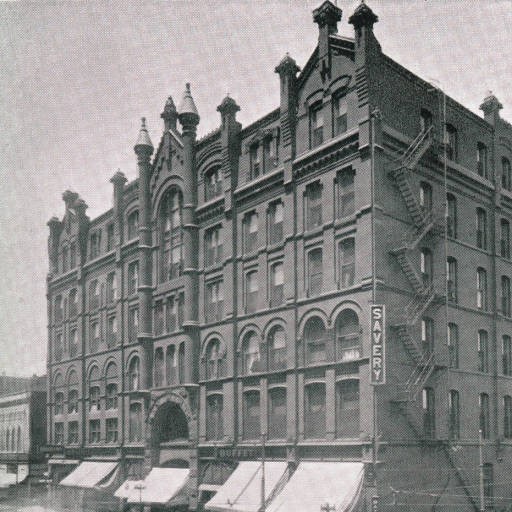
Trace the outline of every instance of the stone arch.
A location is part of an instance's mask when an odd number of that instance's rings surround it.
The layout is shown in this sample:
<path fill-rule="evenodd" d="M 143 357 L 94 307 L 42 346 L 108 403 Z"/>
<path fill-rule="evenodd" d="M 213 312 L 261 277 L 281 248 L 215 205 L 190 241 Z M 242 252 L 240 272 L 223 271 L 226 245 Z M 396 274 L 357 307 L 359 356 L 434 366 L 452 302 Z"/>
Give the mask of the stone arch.
<path fill-rule="evenodd" d="M 156 222 L 161 208 L 163 198 L 170 192 L 174 189 L 178 191 L 183 195 L 183 180 L 180 176 L 175 175 L 168 177 L 159 184 L 156 191 L 155 190 L 153 194 L 152 211 L 152 218 L 153 222 Z"/>
<path fill-rule="evenodd" d="M 61 371 L 57 371 L 53 379 L 53 384 L 54 388 L 61 387 L 65 386 L 64 385 L 64 379 Z"/>
<path fill-rule="evenodd" d="M 150 439 L 153 422 L 160 407 L 169 402 L 179 406 L 187 419 L 189 432 L 189 436 L 194 433 L 194 428 L 192 428 L 197 420 L 197 416 L 192 409 L 190 403 L 190 395 L 184 390 L 182 391 L 172 391 L 158 397 L 152 404 L 148 412 L 147 419 L 147 423 L 149 427 L 146 432 L 148 442 L 152 441 Z"/>
<path fill-rule="evenodd" d="M 346 300 L 336 306 L 331 313 L 328 320 L 328 326 L 334 327 L 337 318 L 342 311 L 346 309 L 352 310 L 361 320 L 363 310 L 357 302 L 352 300 Z"/>
<path fill-rule="evenodd" d="M 319 317 L 323 322 L 326 329 L 329 329 L 330 325 L 329 319 L 324 311 L 319 308 L 314 308 L 307 311 L 301 318 L 299 322 L 298 334 L 297 338 L 303 338 L 304 334 L 304 329 L 306 324 L 310 318 L 315 317 Z"/>
<path fill-rule="evenodd" d="M 261 329 L 255 324 L 254 323 L 250 323 L 250 324 L 245 325 L 240 332 L 238 336 L 237 345 L 237 352 L 240 352 L 242 350 L 242 346 L 244 338 L 246 337 L 249 332 L 253 331 L 259 336 L 260 340 L 260 342 L 263 341 Z"/>
<path fill-rule="evenodd" d="M 103 366 L 101 374 L 103 378 L 106 378 L 108 369 L 112 364 L 116 367 L 117 375 L 119 375 L 119 367 L 118 363 L 115 359 L 114 357 L 108 357 Z"/>
<path fill-rule="evenodd" d="M 201 359 L 204 359 L 206 355 L 206 351 L 207 347 L 210 342 L 211 341 L 215 339 L 219 340 L 220 345 L 224 353 L 226 352 L 227 348 L 227 346 L 223 337 L 219 332 L 215 331 L 214 332 L 210 332 L 205 338 L 202 343 L 201 350 Z"/>
<path fill-rule="evenodd" d="M 270 334 L 272 330 L 276 327 L 282 327 L 286 332 L 286 329 L 287 325 L 285 320 L 280 317 L 278 317 L 270 320 L 264 327 L 262 337 L 265 342 L 267 342 L 269 334 Z"/>

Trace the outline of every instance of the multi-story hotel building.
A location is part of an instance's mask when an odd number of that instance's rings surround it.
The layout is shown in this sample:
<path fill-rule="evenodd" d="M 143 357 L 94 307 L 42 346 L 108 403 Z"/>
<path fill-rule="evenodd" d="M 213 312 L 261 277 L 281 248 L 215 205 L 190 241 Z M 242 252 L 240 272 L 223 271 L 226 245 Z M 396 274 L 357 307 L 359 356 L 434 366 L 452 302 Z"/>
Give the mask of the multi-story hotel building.
<path fill-rule="evenodd" d="M 485 508 L 506 507 L 512 498 L 512 333 L 510 225 L 512 218 L 512 126 L 499 117 L 501 105 L 492 94 L 484 99 L 479 117 L 384 54 L 372 30 L 379 18 L 362 2 L 349 19 L 355 37 L 345 38 L 336 33 L 342 10 L 327 0 L 312 13 L 319 28 L 318 43 L 302 71 L 288 54 L 275 68 L 281 104 L 274 110 L 244 129 L 235 118 L 240 106 L 228 96 L 219 104 L 220 128 L 196 140 L 199 116 L 188 84 L 178 110 L 170 96 L 161 115 L 165 129 L 155 149 L 143 122 L 135 148 L 139 178 L 129 183 L 120 171 L 113 176 L 114 206 L 96 219 L 87 218 L 85 201 L 72 191 L 64 192 L 65 217 L 50 219 L 48 296 L 49 326 L 48 375 L 48 440 L 63 452 L 52 464 L 54 472 L 68 459 L 102 464 L 101 478 L 110 479 L 116 465 L 123 478 L 144 478 L 152 468 L 187 469 L 181 500 L 162 499 L 194 508 L 213 497 L 207 508 L 236 510 L 245 477 L 252 486 L 266 457 L 266 510 L 287 510 L 309 502 L 312 511 L 326 506 L 353 503 L 363 485 L 362 504 L 399 510 L 476 510 L 482 493 Z M 373 386 L 370 379 L 371 343 L 371 305 L 384 305 L 385 382 Z M 330 479 L 353 482 L 344 490 L 314 492 Z"/>

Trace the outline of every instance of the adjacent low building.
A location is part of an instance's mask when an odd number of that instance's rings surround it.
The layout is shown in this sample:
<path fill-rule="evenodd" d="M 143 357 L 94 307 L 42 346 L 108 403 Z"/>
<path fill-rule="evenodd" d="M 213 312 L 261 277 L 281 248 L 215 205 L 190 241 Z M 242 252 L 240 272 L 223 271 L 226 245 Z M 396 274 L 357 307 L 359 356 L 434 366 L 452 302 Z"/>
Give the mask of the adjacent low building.
<path fill-rule="evenodd" d="M 28 378 L 0 376 L 0 488 L 4 489 L 31 479 L 35 481 L 39 479 L 47 469 L 45 456 L 41 449 L 46 443 L 46 377 L 35 377 Z"/>
<path fill-rule="evenodd" d="M 318 43 L 302 71 L 288 54 L 274 68 L 281 101 L 276 109 L 245 128 L 236 121 L 239 105 L 229 96 L 219 104 L 220 128 L 196 141 L 199 116 L 188 83 L 178 110 L 169 97 L 162 113 L 164 132 L 155 149 L 143 121 L 135 147 L 138 178 L 129 183 L 120 171 L 113 176 L 113 207 L 95 219 L 87 218 L 85 201 L 72 191 L 64 192 L 65 216 L 50 219 L 48 295 L 48 440 L 61 451 L 49 461 L 56 481 L 73 469 L 62 484 L 79 488 L 99 488 L 128 479 L 115 493 L 132 504 L 217 510 L 299 510 L 302 503 L 309 510 L 393 509 L 417 511 L 478 509 L 481 477 L 484 507 L 506 506 L 512 498 L 512 307 L 511 302 L 512 126 L 500 117 L 500 101 L 491 94 L 482 102 L 483 117 L 476 115 L 385 55 L 372 29 L 378 16 L 362 2 L 348 20 L 355 30 L 353 39 L 336 33 L 343 11 L 327 0 L 312 13 L 319 30 Z"/>

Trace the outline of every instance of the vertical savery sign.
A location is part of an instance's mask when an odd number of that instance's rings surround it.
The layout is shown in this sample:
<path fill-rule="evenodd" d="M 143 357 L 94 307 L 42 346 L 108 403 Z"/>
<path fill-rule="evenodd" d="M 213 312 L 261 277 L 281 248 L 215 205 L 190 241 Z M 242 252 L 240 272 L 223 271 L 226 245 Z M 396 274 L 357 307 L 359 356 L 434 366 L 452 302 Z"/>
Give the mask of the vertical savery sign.
<path fill-rule="evenodd" d="M 385 305 L 371 305 L 371 332 L 370 357 L 371 385 L 378 385 L 385 384 Z"/>

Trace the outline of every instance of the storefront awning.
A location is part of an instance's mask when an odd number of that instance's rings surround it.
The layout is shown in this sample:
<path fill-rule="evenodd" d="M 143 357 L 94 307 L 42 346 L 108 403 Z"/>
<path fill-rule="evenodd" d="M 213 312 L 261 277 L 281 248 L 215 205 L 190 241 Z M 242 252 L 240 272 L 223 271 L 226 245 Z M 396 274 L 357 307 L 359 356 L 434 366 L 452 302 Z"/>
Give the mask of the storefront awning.
<path fill-rule="evenodd" d="M 295 512 L 299 510 L 318 511 L 327 504 L 337 512 L 351 512 L 358 501 L 361 491 L 364 473 L 363 463 L 323 462 L 301 462 L 282 491 L 272 501 L 266 508 L 266 512 Z"/>
<path fill-rule="evenodd" d="M 128 503 L 161 504 L 166 504 L 171 503 L 175 505 L 188 503 L 188 498 L 184 490 L 188 480 L 189 472 L 189 468 L 153 468 L 142 483 L 141 488 L 133 490 L 128 497 Z"/>
<path fill-rule="evenodd" d="M 51 465 L 77 465 L 81 462 L 78 460 L 61 458 L 55 457 L 53 457 L 48 460 L 48 464 Z"/>
<path fill-rule="evenodd" d="M 137 486 L 143 485 L 143 480 L 127 480 L 115 491 L 114 496 L 120 498 L 129 498 L 132 493 L 134 493 L 135 489 L 133 489 Z"/>
<path fill-rule="evenodd" d="M 242 461 L 212 499 L 205 504 L 205 509 L 217 512 L 256 512 L 260 509 L 261 503 L 261 495 L 262 465 L 261 461 Z M 265 463 L 264 473 L 265 487 L 265 499 L 268 500 L 272 495 L 274 490 L 287 474 L 287 463 L 278 461 L 269 461 Z M 300 507 L 295 510 L 304 510 Z"/>
<path fill-rule="evenodd" d="M 0 489 L 2 488 L 6 488 L 17 483 L 17 475 L 14 473 L 0 472 Z"/>
<path fill-rule="evenodd" d="M 116 470 L 118 463 L 116 462 L 108 462 L 86 461 L 83 462 L 74 470 L 60 482 L 61 485 L 66 486 L 85 488 L 92 488 L 99 485 L 110 477 Z"/>

